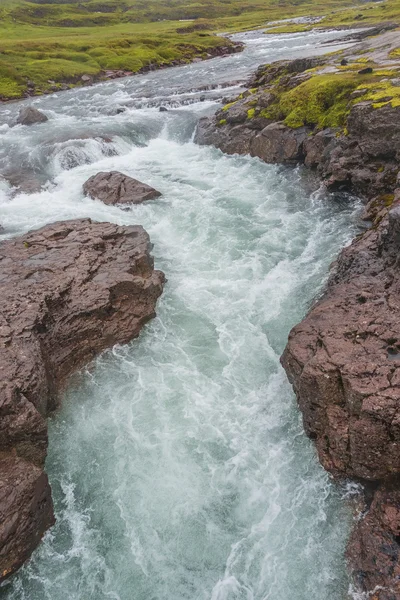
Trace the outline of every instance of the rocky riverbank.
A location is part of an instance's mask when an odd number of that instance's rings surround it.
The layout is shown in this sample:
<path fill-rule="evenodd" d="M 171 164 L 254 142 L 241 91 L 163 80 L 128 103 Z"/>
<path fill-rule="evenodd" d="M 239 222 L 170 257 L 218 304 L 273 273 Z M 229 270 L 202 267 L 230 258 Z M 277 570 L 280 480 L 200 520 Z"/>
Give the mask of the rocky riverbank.
<path fill-rule="evenodd" d="M 399 170 L 400 146 L 400 57 L 398 32 L 394 31 L 365 41 L 357 47 L 325 57 L 278 62 L 260 67 L 245 93 L 231 101 L 214 116 L 201 120 L 195 140 L 201 144 L 213 144 L 228 153 L 252 154 L 267 162 L 290 165 L 303 164 L 317 172 L 328 189 L 355 193 L 368 202 L 363 215 L 371 227 L 342 252 L 333 267 L 325 293 L 301 323 L 292 330 L 281 361 L 297 395 L 307 434 L 315 441 L 322 465 L 337 478 L 354 478 L 363 482 L 366 490 L 366 510 L 356 524 L 348 546 L 348 558 L 357 586 L 375 600 L 394 600 L 400 598 L 400 454 L 399 450 L 400 356 L 400 274 L 398 260 L 400 245 L 400 193 Z"/>
<path fill-rule="evenodd" d="M 63 76 L 58 78 L 57 81 L 51 79 L 47 80 L 46 84 L 38 84 L 31 80 L 27 81 L 25 90 L 18 96 L 14 95 L 10 98 L 0 95 L 0 103 L 8 102 L 26 98 L 50 94 L 75 88 L 76 87 L 85 87 L 90 86 L 96 83 L 138 75 L 164 69 L 212 59 L 212 58 L 223 57 L 242 52 L 244 48 L 244 44 L 237 42 L 233 42 L 225 37 L 226 44 L 208 48 L 206 53 L 203 49 L 188 48 L 187 53 L 187 57 L 163 62 L 154 62 L 141 67 L 137 71 L 133 71 L 122 69 L 105 69 L 93 74 L 85 74 L 77 76 Z"/>
<path fill-rule="evenodd" d="M 164 286 L 164 273 L 154 270 L 148 234 L 139 226 L 126 227 L 84 219 L 57 223 L 1 243 L 0 249 L 0 278 L 2 285 L 0 320 L 0 367 L 2 375 L 0 400 L 0 581 L 12 574 L 30 555 L 54 520 L 50 486 L 43 469 L 47 450 L 47 430 L 46 417 L 58 406 L 60 394 L 68 377 L 105 349 L 116 343 L 125 343 L 138 335 L 145 323 L 155 315 L 155 306 Z"/>

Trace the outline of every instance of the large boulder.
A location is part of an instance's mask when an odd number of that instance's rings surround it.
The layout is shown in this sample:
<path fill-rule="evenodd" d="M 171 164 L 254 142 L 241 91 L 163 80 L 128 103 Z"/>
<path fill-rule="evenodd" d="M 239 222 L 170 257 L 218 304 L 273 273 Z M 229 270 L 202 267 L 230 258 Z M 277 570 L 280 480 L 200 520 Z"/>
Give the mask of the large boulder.
<path fill-rule="evenodd" d="M 33 107 L 25 107 L 20 110 L 17 120 L 17 124 L 26 125 L 31 125 L 48 121 L 48 117 L 45 114 Z"/>
<path fill-rule="evenodd" d="M 257 132 L 249 129 L 245 124 L 228 125 L 223 123 L 223 119 L 221 124 L 217 125 L 214 117 L 206 117 L 199 120 L 194 139 L 194 142 L 200 145 L 212 145 L 218 148 L 228 154 L 248 154 L 250 151 L 251 143 Z"/>
<path fill-rule="evenodd" d="M 252 141 L 250 152 L 252 156 L 256 156 L 268 163 L 289 164 L 295 164 L 303 159 L 304 155 L 303 145 L 308 136 L 308 130 L 304 127 L 293 129 L 280 122 L 268 124 Z"/>
<path fill-rule="evenodd" d="M 292 330 L 281 361 L 295 389 L 303 416 L 306 432 L 315 440 L 321 461 L 327 470 L 340 475 L 368 480 L 380 480 L 400 473 L 400 408 L 399 401 L 400 379 L 400 323 L 399 319 L 400 275 L 397 262 L 400 248 L 400 198 L 397 194 L 396 206 L 375 226 L 342 251 L 329 280 L 326 293 L 300 324 Z"/>
<path fill-rule="evenodd" d="M 162 194 L 155 189 L 148 185 L 121 173 L 116 171 L 110 172 L 101 172 L 87 180 L 83 187 L 84 194 L 99 200 L 109 205 L 128 204 L 137 204 L 160 197 Z"/>
<path fill-rule="evenodd" d="M 13 572 L 30 554 L 53 521 L 50 491 L 43 470 L 47 447 L 47 429 L 46 416 L 58 406 L 60 391 L 70 375 L 106 348 L 116 343 L 125 343 L 138 336 L 145 323 L 155 315 L 155 304 L 163 289 L 164 275 L 154 270 L 148 234 L 139 226 L 123 227 L 108 223 L 95 223 L 88 219 L 57 223 L 0 243 L 0 279 L 2 287 L 0 302 L 0 580 Z"/>

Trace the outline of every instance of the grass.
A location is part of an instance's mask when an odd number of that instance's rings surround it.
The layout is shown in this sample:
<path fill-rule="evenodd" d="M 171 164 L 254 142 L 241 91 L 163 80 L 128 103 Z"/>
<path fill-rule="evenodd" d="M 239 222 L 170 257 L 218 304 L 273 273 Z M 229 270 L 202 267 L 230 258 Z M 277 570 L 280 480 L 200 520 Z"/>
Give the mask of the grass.
<path fill-rule="evenodd" d="M 325 63 L 304 72 L 306 79 L 293 87 L 293 77 L 286 68 L 286 63 L 267 65 L 258 72 L 258 82 L 262 90 L 267 80 L 267 93 L 271 99 L 269 91 L 272 88 L 272 100 L 265 109 L 265 96 L 259 92 L 253 102 L 253 95 L 250 91 L 241 95 L 234 101 L 222 108 L 221 115 L 226 113 L 226 118 L 220 125 L 229 123 L 229 109 L 241 102 L 240 107 L 249 119 L 261 118 L 274 122 L 282 122 L 287 126 L 294 129 L 307 126 L 316 131 L 328 128 L 346 132 L 347 118 L 353 106 L 359 102 L 369 101 L 376 110 L 388 105 L 392 107 L 400 106 L 400 87 L 396 85 L 399 74 L 399 65 L 383 69 L 373 69 L 371 73 L 359 73 L 360 66 L 370 65 L 374 63 L 356 59 L 340 70 L 340 56 L 336 57 L 333 54 L 325 60 L 336 66 L 336 72 L 324 73 Z M 267 77 L 273 74 L 273 78 Z"/>
<path fill-rule="evenodd" d="M 0 99 L 18 98 L 25 94 L 29 86 L 35 85 L 35 93 L 40 94 L 64 82 L 80 85 L 83 74 L 99 78 L 105 70 L 121 70 L 137 72 L 149 65 L 163 66 L 179 61 L 189 61 L 197 56 L 204 57 L 218 46 L 226 45 L 228 40 L 213 34 L 217 32 L 245 30 L 266 25 L 268 21 L 297 16 L 326 14 L 323 25 L 351 24 L 360 20 L 360 14 L 366 22 L 391 19 L 400 15 L 400 0 L 390 0 L 378 5 L 365 5 L 359 0 L 328 0 L 324 5 L 308 0 L 203 0 L 197 2 L 189 0 L 0 0 Z M 179 19 L 187 19 L 192 21 L 184 24 Z M 357 8 L 345 9 L 351 4 Z M 288 29 L 299 27 L 287 25 Z"/>

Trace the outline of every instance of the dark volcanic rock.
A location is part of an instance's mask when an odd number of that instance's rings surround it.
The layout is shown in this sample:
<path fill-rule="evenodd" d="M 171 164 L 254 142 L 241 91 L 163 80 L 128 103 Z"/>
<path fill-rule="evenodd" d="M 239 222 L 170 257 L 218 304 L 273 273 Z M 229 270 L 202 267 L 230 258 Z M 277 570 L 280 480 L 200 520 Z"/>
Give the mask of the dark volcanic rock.
<path fill-rule="evenodd" d="M 115 172 L 101 172 L 87 180 L 82 188 L 85 194 L 95 199 L 98 199 L 109 205 L 124 204 L 137 204 L 142 202 L 160 197 L 161 193 L 149 186 L 121 173 Z"/>
<path fill-rule="evenodd" d="M 272 123 L 266 127 L 252 140 L 251 149 L 251 155 L 256 156 L 269 163 L 289 164 L 301 161 L 303 157 L 303 144 L 307 138 L 308 130 L 304 127 L 293 129 L 286 126 L 282 123 Z"/>
<path fill-rule="evenodd" d="M 251 143 L 257 132 L 249 129 L 246 125 L 226 126 L 221 126 L 217 127 L 213 118 L 204 117 L 199 121 L 195 135 L 194 142 L 200 145 L 213 145 L 228 154 L 246 154 L 250 153 Z"/>
<path fill-rule="evenodd" d="M 40 111 L 35 108 L 31 107 L 25 107 L 20 110 L 19 115 L 17 119 L 17 124 L 26 125 L 30 125 L 38 123 L 43 123 L 48 121 L 48 117 Z"/>
<path fill-rule="evenodd" d="M 69 375 L 91 360 L 104 349 L 116 343 L 125 343 L 137 336 L 145 323 L 155 315 L 155 304 L 163 289 L 164 275 L 153 268 L 148 236 L 141 226 L 120 227 L 109 223 L 96 223 L 86 219 L 57 223 L 0 244 L 0 279 L 2 287 L 0 302 L 0 367 L 2 376 L 0 386 L 0 517 L 0 580 L 15 570 L 29 555 L 53 520 L 50 491 L 43 468 L 47 447 L 46 416 L 58 406 L 58 395 Z"/>
<path fill-rule="evenodd" d="M 305 156 L 305 165 L 311 168 L 316 168 L 318 165 L 327 161 L 337 144 L 337 138 L 335 132 L 329 129 L 324 129 L 316 134 L 305 138 L 303 147 Z"/>

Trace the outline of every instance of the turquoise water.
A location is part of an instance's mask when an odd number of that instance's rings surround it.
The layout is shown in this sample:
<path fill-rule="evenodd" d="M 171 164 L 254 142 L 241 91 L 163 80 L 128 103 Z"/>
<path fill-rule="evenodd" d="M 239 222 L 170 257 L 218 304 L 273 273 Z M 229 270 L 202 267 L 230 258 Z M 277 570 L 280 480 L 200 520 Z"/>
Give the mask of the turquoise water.
<path fill-rule="evenodd" d="M 56 103 L 47 131 L 2 128 L 2 135 L 49 179 L 47 188 L 36 194 L 12 196 L 6 184 L 0 190 L 0 219 L 9 235 L 59 219 L 85 217 L 125 224 L 141 223 L 151 235 L 157 267 L 165 271 L 168 281 L 156 318 L 145 329 L 138 340 L 106 352 L 88 370 L 74 377 L 60 409 L 49 422 L 50 445 L 46 468 L 53 488 L 57 521 L 27 565 L 0 590 L 0 597 L 9 600 L 341 600 L 347 598 L 349 584 L 343 553 L 352 518 L 343 491 L 335 487 L 319 465 L 311 442 L 305 437 L 295 399 L 278 360 L 290 329 L 304 314 L 323 283 L 331 260 L 355 232 L 354 205 L 317 191 L 302 170 L 285 170 L 248 157 L 229 157 L 212 148 L 199 147 L 190 142 L 197 118 L 215 107 L 210 99 L 160 114 L 154 107 L 133 108 L 115 117 L 90 112 L 87 97 L 79 100 L 75 107 L 61 113 Z M 82 197 L 81 184 L 94 172 L 117 169 L 152 184 L 164 194 L 161 199 L 125 211 Z M 112 145 L 101 140 L 73 138 L 85 127 L 100 136 L 114 127 Z M 90 91 L 98 108 L 117 101 L 122 87 L 100 99 L 101 86 Z M 34 146 L 35 135 L 53 135 L 70 130 L 70 139 Z"/>

